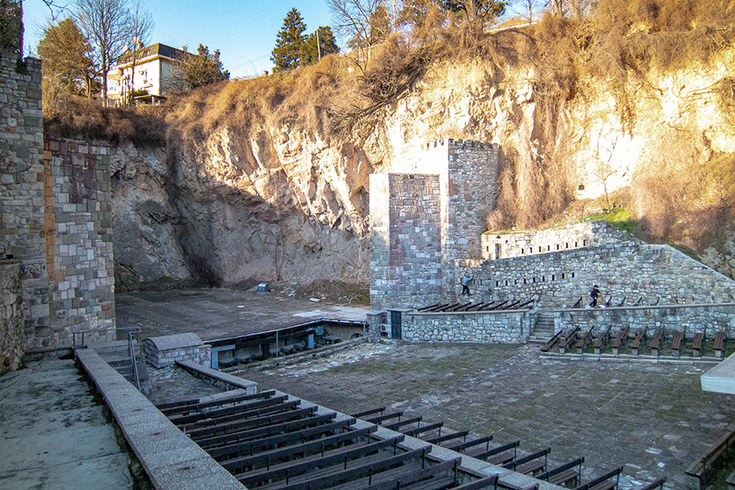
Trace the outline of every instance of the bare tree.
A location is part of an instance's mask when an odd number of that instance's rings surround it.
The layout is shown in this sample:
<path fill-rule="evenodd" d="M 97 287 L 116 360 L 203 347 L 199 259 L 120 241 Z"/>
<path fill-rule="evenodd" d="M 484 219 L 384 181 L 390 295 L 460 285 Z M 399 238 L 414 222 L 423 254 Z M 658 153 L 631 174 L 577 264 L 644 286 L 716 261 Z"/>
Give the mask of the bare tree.
<path fill-rule="evenodd" d="M 515 0 L 509 4 L 510 10 L 524 19 L 530 24 L 539 19 L 543 10 L 546 6 L 546 2 L 543 0 Z"/>
<path fill-rule="evenodd" d="M 142 55 L 140 49 L 148 43 L 154 24 L 150 13 L 143 8 L 140 0 L 134 0 L 130 9 L 129 26 L 128 34 L 129 38 L 128 45 L 131 49 L 130 60 L 132 64 L 131 73 L 127 96 L 127 103 L 131 104 L 133 100 L 135 68 L 137 62 Z"/>
<path fill-rule="evenodd" d="M 356 63 L 358 67 L 364 70 L 370 57 L 371 49 L 388 35 L 390 27 L 386 28 L 385 21 L 388 14 L 387 10 L 382 4 L 381 0 L 329 0 L 329 6 L 332 12 L 337 34 L 345 40 L 347 45 L 353 50 L 352 60 Z"/>
<path fill-rule="evenodd" d="M 618 141 L 618 135 L 607 150 L 608 153 L 607 159 L 603 159 L 600 154 L 600 141 L 602 138 L 602 128 L 597 140 L 597 146 L 595 152 L 595 159 L 597 163 L 592 175 L 602 183 L 604 192 L 607 209 L 610 210 L 611 208 L 608 192 L 608 183 L 609 179 L 617 174 L 617 169 L 612 166 L 611 163 Z"/>
<path fill-rule="evenodd" d="M 107 83 L 108 73 L 114 65 L 121 54 L 125 45 L 130 40 L 130 13 L 128 9 L 127 0 L 75 0 L 75 10 L 74 17 L 78 25 L 96 51 L 96 62 L 102 77 L 103 93 L 103 99 L 107 101 Z"/>

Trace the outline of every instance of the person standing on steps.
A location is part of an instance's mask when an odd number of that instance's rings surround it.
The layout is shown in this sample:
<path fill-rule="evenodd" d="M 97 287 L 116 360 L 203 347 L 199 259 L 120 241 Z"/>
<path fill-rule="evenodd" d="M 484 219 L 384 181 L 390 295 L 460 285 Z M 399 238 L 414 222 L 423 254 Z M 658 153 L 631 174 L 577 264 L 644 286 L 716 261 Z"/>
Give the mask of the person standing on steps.
<path fill-rule="evenodd" d="M 467 271 L 465 271 L 465 272 L 462 279 L 462 290 L 461 295 L 465 295 L 466 293 L 469 297 L 470 295 L 469 285 L 472 280 L 473 280 L 473 276 Z"/>
<path fill-rule="evenodd" d="M 589 294 L 592 301 L 589 303 L 589 307 L 593 307 L 592 308 L 597 306 L 598 299 L 601 294 L 599 289 L 597 285 L 595 284 Z"/>

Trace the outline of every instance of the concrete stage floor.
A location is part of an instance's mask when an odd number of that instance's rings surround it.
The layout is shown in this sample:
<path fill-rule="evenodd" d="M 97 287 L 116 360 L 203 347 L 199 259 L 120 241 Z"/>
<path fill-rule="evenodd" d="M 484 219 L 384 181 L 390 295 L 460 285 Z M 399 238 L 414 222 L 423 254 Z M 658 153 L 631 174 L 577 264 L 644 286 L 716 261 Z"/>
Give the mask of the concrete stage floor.
<path fill-rule="evenodd" d="M 118 327 L 140 327 L 143 332 L 141 339 L 151 337 L 181 333 L 196 333 L 203 341 L 270 330 L 275 328 L 295 325 L 322 318 L 358 321 L 365 321 L 369 306 L 347 306 L 279 296 L 274 293 L 263 293 L 222 289 L 189 289 L 191 290 L 151 291 L 116 294 L 116 314 Z"/>

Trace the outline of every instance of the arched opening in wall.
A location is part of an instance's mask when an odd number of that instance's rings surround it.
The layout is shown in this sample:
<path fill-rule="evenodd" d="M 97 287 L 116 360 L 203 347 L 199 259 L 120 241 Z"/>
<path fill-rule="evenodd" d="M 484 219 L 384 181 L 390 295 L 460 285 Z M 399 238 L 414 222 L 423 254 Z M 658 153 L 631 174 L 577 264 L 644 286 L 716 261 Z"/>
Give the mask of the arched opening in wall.
<path fill-rule="evenodd" d="M 523 248 L 521 248 L 521 254 L 525 254 L 525 249 Z"/>
<path fill-rule="evenodd" d="M 555 281 L 556 279 L 555 280 L 555 275 L 552 274 L 551 279 L 551 281 Z"/>
<path fill-rule="evenodd" d="M 539 246 L 539 248 L 538 252 L 541 253 L 542 253 L 543 250 L 541 246 Z"/>
<path fill-rule="evenodd" d="M 495 246 L 495 259 L 499 259 L 501 256 L 501 245 L 498 243 L 496 243 Z"/>
<path fill-rule="evenodd" d="M 547 245 L 547 251 L 550 251 L 551 250 L 551 246 L 549 245 Z"/>
<path fill-rule="evenodd" d="M 556 249 L 557 251 L 560 250 L 560 245 L 558 244 L 556 244 Z"/>
<path fill-rule="evenodd" d="M 586 240 L 583 240 L 583 246 L 586 246 L 587 244 Z"/>
<path fill-rule="evenodd" d="M 561 274 L 561 278 L 562 280 L 566 279 L 566 277 L 565 273 L 563 273 Z"/>
<path fill-rule="evenodd" d="M 577 248 L 578 246 L 578 242 L 575 241 L 574 243 L 574 247 Z"/>
<path fill-rule="evenodd" d="M 568 249 L 569 247 L 569 243 L 565 243 L 565 248 Z"/>

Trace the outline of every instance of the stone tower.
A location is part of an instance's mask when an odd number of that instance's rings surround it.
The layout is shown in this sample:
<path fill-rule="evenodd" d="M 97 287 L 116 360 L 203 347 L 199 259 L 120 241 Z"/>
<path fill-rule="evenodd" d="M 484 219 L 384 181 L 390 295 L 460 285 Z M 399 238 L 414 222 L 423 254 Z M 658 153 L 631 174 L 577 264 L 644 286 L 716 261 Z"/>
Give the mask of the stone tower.
<path fill-rule="evenodd" d="M 462 270 L 457 265 L 458 261 L 468 259 L 482 259 L 481 234 L 486 230 L 485 217 L 495 208 L 498 192 L 497 147 L 491 144 L 473 141 L 446 139 L 425 146 L 415 160 L 404 165 L 400 172 L 372 175 L 370 180 L 371 232 L 371 304 L 373 309 L 427 306 L 455 296 Z"/>

